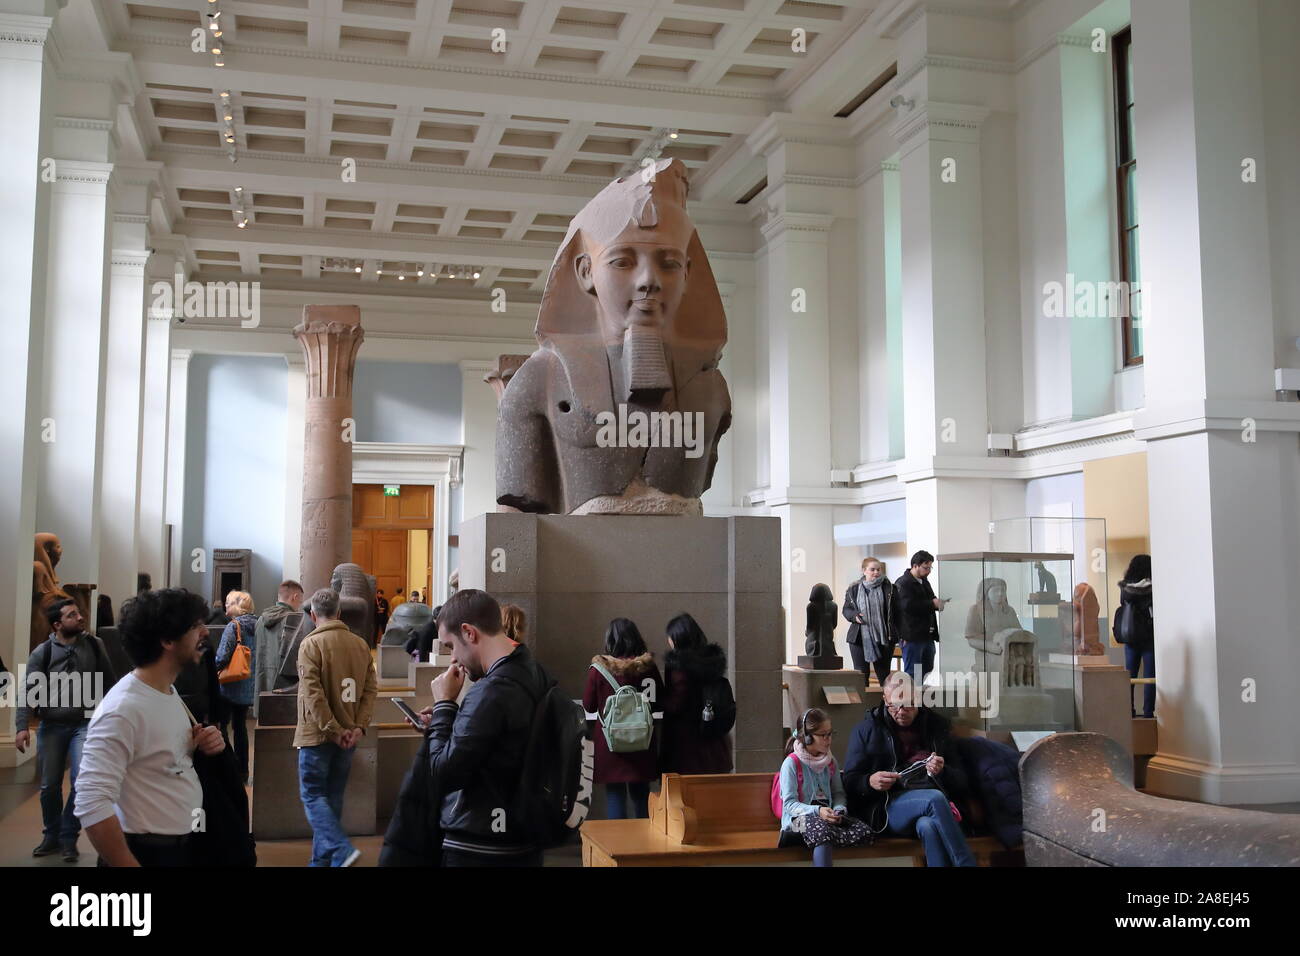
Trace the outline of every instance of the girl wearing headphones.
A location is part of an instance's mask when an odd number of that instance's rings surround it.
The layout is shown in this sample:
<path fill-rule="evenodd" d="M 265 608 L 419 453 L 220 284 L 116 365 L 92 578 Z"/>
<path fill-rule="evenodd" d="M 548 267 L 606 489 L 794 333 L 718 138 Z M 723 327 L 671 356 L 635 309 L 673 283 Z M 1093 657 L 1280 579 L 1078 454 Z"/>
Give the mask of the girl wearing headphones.
<path fill-rule="evenodd" d="M 830 719 L 823 710 L 812 708 L 802 713 L 786 749 L 787 755 L 777 776 L 781 805 L 781 831 L 778 847 L 802 845 L 812 848 L 814 866 L 832 866 L 832 846 L 853 846 L 868 836 L 869 830 L 865 823 L 847 815 L 845 790 L 831 750 L 833 732 Z"/>

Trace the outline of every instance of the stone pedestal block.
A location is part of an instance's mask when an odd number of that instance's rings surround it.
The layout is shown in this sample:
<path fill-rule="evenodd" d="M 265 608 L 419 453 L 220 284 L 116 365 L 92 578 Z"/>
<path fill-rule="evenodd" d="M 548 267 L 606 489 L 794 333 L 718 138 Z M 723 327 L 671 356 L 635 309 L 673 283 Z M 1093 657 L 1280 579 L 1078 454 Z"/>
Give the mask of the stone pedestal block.
<path fill-rule="evenodd" d="M 299 791 L 298 750 L 293 745 L 294 728 L 259 726 L 255 727 L 252 818 L 253 835 L 258 840 L 311 838 L 312 832 L 304 812 Z M 360 738 L 356 746 L 344 798 L 343 829 L 350 835 L 373 835 L 376 831 L 376 812 L 378 735 L 373 729 Z"/>
<path fill-rule="evenodd" d="M 423 735 L 409 729 L 387 729 L 377 731 L 376 814 L 379 825 L 385 825 L 392 815 L 396 806 L 402 780 L 410 766 L 423 739 Z M 396 710 L 381 701 L 380 706 L 396 715 Z M 383 713 L 382 719 L 388 721 L 388 713 Z"/>
<path fill-rule="evenodd" d="M 411 655 L 400 645 L 381 645 L 377 648 L 377 676 L 382 685 L 401 685 L 406 683 L 408 676 L 408 668 L 412 661 Z"/>
<path fill-rule="evenodd" d="M 1079 668 L 1075 685 L 1077 727 L 1079 731 L 1103 734 L 1116 742 L 1131 756 L 1133 752 L 1133 724 L 1130 708 L 1130 685 L 1127 669 L 1116 665 L 1091 665 Z"/>
<path fill-rule="evenodd" d="M 261 692 L 259 696 L 257 722 L 258 726 L 277 727 L 295 727 L 297 722 L 297 693 L 283 693 Z"/>
<path fill-rule="evenodd" d="M 788 716 L 787 723 L 792 728 L 805 710 L 815 707 L 827 712 L 831 719 L 835 734 L 832 745 L 832 752 L 839 766 L 843 769 L 848 743 L 853 729 L 863 718 L 869 709 L 880 703 L 881 693 L 879 686 L 867 690 L 865 675 L 854 669 L 810 669 L 787 665 L 783 670 L 784 681 L 790 687 L 790 702 L 795 711 Z M 859 696 L 860 702 L 835 704 L 828 702 L 826 688 L 842 688 Z"/>
<path fill-rule="evenodd" d="M 737 770 L 776 770 L 782 756 L 781 669 L 784 660 L 779 519 L 753 516 L 719 518 L 703 517 L 625 515 L 538 515 L 518 513 L 488 513 L 464 522 L 461 532 L 461 586 L 486 589 L 501 601 L 519 604 L 529 616 L 529 645 L 567 694 L 580 699 L 591 658 L 601 650 L 605 629 L 612 618 L 622 616 L 634 620 L 661 667 L 666 649 L 666 624 L 677 613 L 689 612 L 709 638 L 724 647 L 739 712 L 734 737 Z"/>

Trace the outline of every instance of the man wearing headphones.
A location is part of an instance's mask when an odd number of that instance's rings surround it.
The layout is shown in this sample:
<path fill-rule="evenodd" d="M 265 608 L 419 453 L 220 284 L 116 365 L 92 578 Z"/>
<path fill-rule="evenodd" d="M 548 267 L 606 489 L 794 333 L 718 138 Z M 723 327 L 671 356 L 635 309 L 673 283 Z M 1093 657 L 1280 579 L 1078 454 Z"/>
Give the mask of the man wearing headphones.
<path fill-rule="evenodd" d="M 892 672 L 885 681 L 882 704 L 870 711 L 852 733 L 843 776 L 852 807 L 876 831 L 918 837 L 924 844 L 928 866 L 975 866 L 975 860 L 961 830 L 952 799 L 962 799 L 967 791 L 967 780 L 959 761 L 947 759 L 950 751 L 949 723 L 942 715 L 923 706 L 917 688 L 908 673 Z"/>

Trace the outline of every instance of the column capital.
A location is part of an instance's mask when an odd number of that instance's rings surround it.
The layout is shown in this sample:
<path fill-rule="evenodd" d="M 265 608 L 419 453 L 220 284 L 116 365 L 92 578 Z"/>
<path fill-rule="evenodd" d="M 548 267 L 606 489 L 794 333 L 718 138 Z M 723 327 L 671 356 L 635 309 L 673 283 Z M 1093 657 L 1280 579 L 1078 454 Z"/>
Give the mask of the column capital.
<path fill-rule="evenodd" d="M 900 146 L 907 144 L 924 131 L 928 139 L 949 142 L 979 143 L 980 128 L 992 111 L 984 107 L 928 101 L 917 105 L 901 115 L 891 131 Z M 920 143 L 913 142 L 909 148 L 913 148 Z"/>
<path fill-rule="evenodd" d="M 850 146 L 848 119 L 834 118 L 812 120 L 797 117 L 788 113 L 772 113 L 764 120 L 746 138 L 746 146 L 754 155 L 766 157 L 780 146 L 789 143 L 809 145 L 842 147 Z"/>
<path fill-rule="evenodd" d="M 302 322 L 293 329 L 293 335 L 301 344 L 306 362 L 308 398 L 351 398 L 356 357 L 364 337 L 359 306 L 336 306 L 304 305 Z"/>
<path fill-rule="evenodd" d="M 6 12 L 0 12 L 0 45 L 31 49 L 37 51 L 35 56 L 39 57 L 41 48 L 52 42 L 51 33 L 53 25 L 53 17 L 29 15 Z"/>
<path fill-rule="evenodd" d="M 107 187 L 114 167 L 112 163 L 54 158 L 57 181 L 55 185 L 76 184 L 96 185 Z"/>

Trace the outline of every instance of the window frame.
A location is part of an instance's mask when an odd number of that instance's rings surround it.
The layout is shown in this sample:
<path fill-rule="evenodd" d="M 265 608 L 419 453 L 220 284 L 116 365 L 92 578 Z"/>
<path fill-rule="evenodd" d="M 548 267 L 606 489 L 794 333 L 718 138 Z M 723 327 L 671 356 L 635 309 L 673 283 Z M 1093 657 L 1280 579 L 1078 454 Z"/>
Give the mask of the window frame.
<path fill-rule="evenodd" d="M 1134 209 L 1134 222 L 1128 224 L 1126 212 L 1131 200 L 1126 183 L 1127 175 L 1136 170 L 1135 148 L 1130 136 L 1132 103 L 1126 94 L 1131 88 L 1131 26 L 1126 26 L 1111 35 L 1113 97 L 1112 101 L 1115 129 L 1115 152 L 1116 202 L 1119 278 L 1132 293 L 1134 265 L 1129 256 L 1129 233 L 1137 235 L 1139 223 Z M 1130 295 L 1130 314 L 1122 316 L 1122 344 L 1121 367 L 1125 369 L 1144 365 L 1144 353 L 1134 354 L 1134 329 Z M 1138 295 L 1142 294 L 1138 284 Z"/>

